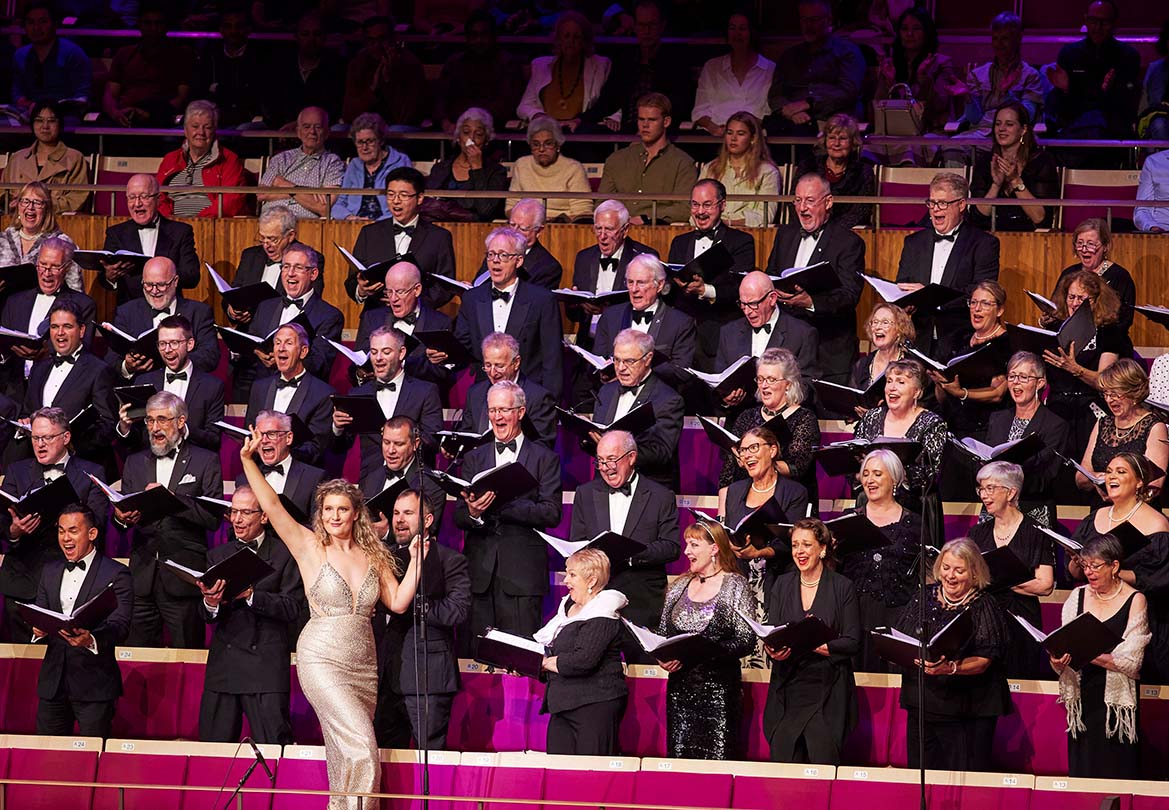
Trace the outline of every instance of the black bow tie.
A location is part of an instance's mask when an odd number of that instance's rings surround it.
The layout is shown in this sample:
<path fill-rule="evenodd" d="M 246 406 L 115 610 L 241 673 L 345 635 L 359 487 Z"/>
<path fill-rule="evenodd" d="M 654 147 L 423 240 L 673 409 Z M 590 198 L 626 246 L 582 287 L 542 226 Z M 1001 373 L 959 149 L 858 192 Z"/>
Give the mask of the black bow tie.
<path fill-rule="evenodd" d="M 935 243 L 943 241 L 955 242 L 957 233 L 956 231 L 949 234 L 940 234 L 935 231 L 933 237 Z"/>
<path fill-rule="evenodd" d="M 73 562 L 66 560 L 64 564 L 67 571 L 71 571 L 78 569 L 85 571 L 87 566 L 85 561 L 83 559 Z"/>
<path fill-rule="evenodd" d="M 156 457 L 158 460 L 165 459 L 175 459 L 177 456 L 177 452 L 178 448 L 174 447 L 168 452 Z"/>
<path fill-rule="evenodd" d="M 61 463 L 51 464 L 42 465 L 42 469 L 44 473 L 47 473 L 54 470 L 63 473 L 65 472 L 65 463 Z"/>
<path fill-rule="evenodd" d="M 375 389 L 378 391 L 386 390 L 391 391 L 397 391 L 397 384 L 393 381 L 384 382 L 379 380 L 375 380 Z"/>
<path fill-rule="evenodd" d="M 386 467 L 385 470 L 386 482 L 389 483 L 403 477 L 405 470 L 394 471 Z"/>
<path fill-rule="evenodd" d="M 55 355 L 53 359 L 53 363 L 55 367 L 64 364 L 74 364 L 77 358 L 73 355 Z"/>
<path fill-rule="evenodd" d="M 242 548 L 247 548 L 257 552 L 259 545 L 259 540 L 246 540 L 236 537 L 236 543 Z"/>
<path fill-rule="evenodd" d="M 416 226 L 405 226 L 394 223 L 392 230 L 393 235 L 404 234 L 411 237 L 414 234 Z"/>
<path fill-rule="evenodd" d="M 293 306 L 299 309 L 303 310 L 305 303 L 303 298 L 292 298 L 285 295 L 282 299 L 283 307 Z"/>
<path fill-rule="evenodd" d="M 712 241 L 712 242 L 717 241 L 716 235 L 720 225 L 717 225 L 707 230 L 700 229 L 696 229 L 696 239 L 706 239 Z"/>
<path fill-rule="evenodd" d="M 266 476 L 271 473 L 275 473 L 284 476 L 285 472 L 282 464 L 280 463 L 270 465 L 261 463 L 259 465 L 262 475 Z"/>
<path fill-rule="evenodd" d="M 506 442 L 502 442 L 496 441 L 495 444 L 496 452 L 501 454 L 504 450 L 508 450 L 514 453 L 517 452 L 517 444 L 515 438 Z"/>
<path fill-rule="evenodd" d="M 770 334 L 772 330 L 772 326 L 770 322 L 761 325 L 757 327 L 752 327 L 752 331 L 756 334 L 762 332 Z"/>
<path fill-rule="evenodd" d="M 299 384 L 301 377 L 297 377 L 290 380 L 286 380 L 282 378 L 279 378 L 276 383 L 276 389 L 279 390 L 286 388 L 296 388 Z"/>
<path fill-rule="evenodd" d="M 141 224 L 135 223 L 137 231 L 152 229 L 156 229 L 158 227 L 159 221 L 157 217 L 150 222 L 145 224 Z"/>
<path fill-rule="evenodd" d="M 160 316 L 165 317 L 169 317 L 171 313 L 169 307 L 159 309 L 151 307 L 152 318 L 156 318 Z"/>
<path fill-rule="evenodd" d="M 644 323 L 649 324 L 652 320 L 654 313 L 649 310 L 634 310 L 632 313 L 632 324 Z"/>
<path fill-rule="evenodd" d="M 395 323 L 405 323 L 409 325 L 415 325 L 417 321 L 418 315 L 418 311 L 413 311 L 402 317 L 396 319 Z"/>
<path fill-rule="evenodd" d="M 808 231 L 802 228 L 800 230 L 800 236 L 801 240 L 808 238 L 818 239 L 822 233 L 824 227 L 822 227 L 812 231 Z"/>
<path fill-rule="evenodd" d="M 168 372 L 165 374 L 166 382 L 169 383 L 179 380 L 188 380 L 188 373 L 184 371 L 172 373 Z"/>
<path fill-rule="evenodd" d="M 643 384 L 639 383 L 632 386 L 619 385 L 620 395 L 632 393 L 636 395 L 641 388 Z"/>
<path fill-rule="evenodd" d="M 616 487 L 610 487 L 609 490 L 610 494 L 615 494 L 619 493 L 627 497 L 630 497 L 632 493 L 631 481 L 628 481 L 621 485 Z"/>
<path fill-rule="evenodd" d="M 599 261 L 599 268 L 604 271 L 615 272 L 618 262 L 617 258 L 611 257 L 606 258 L 602 257 Z"/>
<path fill-rule="evenodd" d="M 492 287 L 491 292 L 491 296 L 492 300 L 502 300 L 505 304 L 510 301 L 512 294 L 510 291 L 503 291 L 496 288 Z"/>

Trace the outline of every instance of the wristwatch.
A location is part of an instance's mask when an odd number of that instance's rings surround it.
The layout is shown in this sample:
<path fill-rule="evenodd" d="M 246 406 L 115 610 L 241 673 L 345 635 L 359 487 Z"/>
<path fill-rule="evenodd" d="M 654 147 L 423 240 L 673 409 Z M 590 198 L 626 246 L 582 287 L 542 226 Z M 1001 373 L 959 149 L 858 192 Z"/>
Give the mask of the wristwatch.
<path fill-rule="evenodd" d="M 1012 189 L 1016 192 L 1018 192 L 1026 189 L 1026 185 L 1023 181 L 1019 180 L 1014 184 L 1012 185 Z"/>

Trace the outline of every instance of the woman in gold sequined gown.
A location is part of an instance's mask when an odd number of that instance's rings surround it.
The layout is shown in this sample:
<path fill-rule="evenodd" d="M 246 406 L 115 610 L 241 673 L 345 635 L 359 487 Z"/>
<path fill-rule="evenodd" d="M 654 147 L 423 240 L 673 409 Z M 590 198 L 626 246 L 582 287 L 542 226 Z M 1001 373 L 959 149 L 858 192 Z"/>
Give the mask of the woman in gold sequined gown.
<path fill-rule="evenodd" d="M 311 530 L 292 519 L 252 458 L 262 440 L 255 428 L 239 452 L 247 479 L 271 525 L 292 554 L 306 584 L 311 616 L 297 643 L 297 678 L 320 722 L 324 740 L 330 792 L 369 794 L 379 791 L 380 764 L 373 723 L 377 691 L 376 653 L 370 618 L 379 601 L 398 614 L 410 608 L 414 596 L 420 544 L 417 539 L 411 546 L 409 567 L 400 585 L 397 578 L 396 562 L 376 534 L 358 488 L 342 478 L 320 484 L 315 495 Z M 330 810 L 357 810 L 358 797 L 333 796 L 329 803 Z M 361 810 L 376 810 L 378 801 L 366 799 Z"/>

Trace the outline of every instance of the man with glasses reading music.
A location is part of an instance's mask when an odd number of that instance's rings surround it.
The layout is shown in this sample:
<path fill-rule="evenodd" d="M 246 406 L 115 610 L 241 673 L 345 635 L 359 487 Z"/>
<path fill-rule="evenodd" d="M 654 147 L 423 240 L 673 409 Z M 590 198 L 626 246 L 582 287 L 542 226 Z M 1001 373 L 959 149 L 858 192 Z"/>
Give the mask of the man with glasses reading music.
<path fill-rule="evenodd" d="M 962 175 L 944 171 L 932 178 L 926 203 L 929 227 L 905 237 L 896 280 L 900 289 L 912 291 L 934 283 L 962 292 L 967 298 L 979 282 L 998 279 L 1000 246 L 997 237 L 977 228 L 963 226 L 970 186 Z M 968 314 L 964 299 L 959 299 L 931 313 L 913 312 L 918 348 L 930 355 L 938 335 L 960 331 L 968 325 Z"/>

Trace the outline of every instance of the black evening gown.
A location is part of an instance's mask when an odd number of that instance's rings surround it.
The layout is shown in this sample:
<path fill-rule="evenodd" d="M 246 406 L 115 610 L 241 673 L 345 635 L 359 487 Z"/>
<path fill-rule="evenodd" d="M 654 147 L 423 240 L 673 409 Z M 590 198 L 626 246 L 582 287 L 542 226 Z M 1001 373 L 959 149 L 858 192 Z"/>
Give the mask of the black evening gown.
<path fill-rule="evenodd" d="M 740 723 L 742 718 L 742 676 L 739 659 L 754 649 L 756 636 L 738 614 L 755 615 L 755 604 L 745 577 L 734 573 L 727 573 L 717 597 L 703 603 L 693 603 L 686 590 L 693 575 L 678 577 L 667 593 L 659 633 L 670 637 L 685 632 L 698 632 L 717 643 L 726 655 L 688 665 L 669 675 L 667 690 L 667 756 L 674 758 L 728 760 L 741 759 Z"/>
<path fill-rule="evenodd" d="M 1111 413 L 1107 413 L 1098 423 L 1097 439 L 1091 458 L 1092 468 L 1100 474 L 1104 471 L 1115 456 L 1124 452 L 1129 452 L 1139 455 L 1146 455 L 1149 434 L 1160 419 L 1151 411 L 1127 429 L 1119 430 Z M 1104 506 L 1104 502 L 1096 490 L 1091 490 L 1092 507 Z M 1160 507 L 1160 498 L 1151 503 L 1156 508 Z"/>
<path fill-rule="evenodd" d="M 986 443 L 992 446 L 1038 434 L 1047 447 L 1023 462 L 1024 482 L 1018 507 L 1039 524 L 1055 530 L 1056 494 L 1066 469 L 1055 455 L 1056 451 L 1066 456 L 1069 430 L 1067 423 L 1041 404 L 1031 419 L 1025 421 L 1017 419 L 1013 407 L 992 414 L 989 421 Z"/>
<path fill-rule="evenodd" d="M 1096 416 L 1091 406 L 1095 403 L 1105 414 L 1108 410 L 1097 390 L 1065 371 L 1049 366 L 1047 372 L 1049 391 L 1045 406 L 1070 425 L 1070 458 L 1082 459 L 1093 427 L 1096 423 Z M 1076 347 L 1076 362 L 1081 366 L 1094 371 L 1098 369 L 1101 357 L 1104 353 L 1114 353 L 1124 357 L 1124 333 L 1115 323 L 1099 327 L 1095 336 L 1084 348 Z"/>

